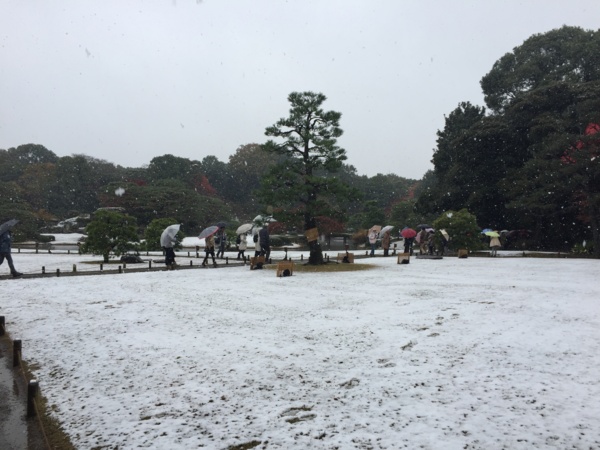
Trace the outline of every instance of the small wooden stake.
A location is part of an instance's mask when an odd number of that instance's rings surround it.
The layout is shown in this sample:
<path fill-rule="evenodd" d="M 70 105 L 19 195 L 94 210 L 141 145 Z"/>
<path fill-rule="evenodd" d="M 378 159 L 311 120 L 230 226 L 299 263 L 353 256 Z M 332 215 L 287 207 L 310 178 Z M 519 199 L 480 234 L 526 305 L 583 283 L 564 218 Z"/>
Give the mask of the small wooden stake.
<path fill-rule="evenodd" d="M 31 380 L 28 384 L 27 410 L 27 417 L 32 417 L 36 415 L 35 400 L 38 390 L 39 386 L 37 380 Z"/>
<path fill-rule="evenodd" d="M 13 343 L 13 367 L 15 367 L 19 366 L 20 362 L 22 347 L 22 341 L 20 340 L 14 340 Z"/>

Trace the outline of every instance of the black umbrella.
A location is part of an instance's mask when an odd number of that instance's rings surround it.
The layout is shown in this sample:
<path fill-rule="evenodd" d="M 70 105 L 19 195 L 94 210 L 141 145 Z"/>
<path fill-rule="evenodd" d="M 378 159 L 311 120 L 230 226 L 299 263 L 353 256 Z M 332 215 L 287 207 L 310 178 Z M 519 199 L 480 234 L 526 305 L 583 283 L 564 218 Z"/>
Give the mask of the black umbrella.
<path fill-rule="evenodd" d="M 228 225 L 226 223 L 221 221 L 222 222 L 218 222 L 217 225 L 220 228 L 224 228 Z"/>
<path fill-rule="evenodd" d="M 11 229 L 18 223 L 19 223 L 19 220 L 15 219 L 12 219 L 0 225 L 0 235 Z"/>
<path fill-rule="evenodd" d="M 427 224 L 419 224 L 417 227 L 418 228 L 423 229 L 432 228 Z"/>

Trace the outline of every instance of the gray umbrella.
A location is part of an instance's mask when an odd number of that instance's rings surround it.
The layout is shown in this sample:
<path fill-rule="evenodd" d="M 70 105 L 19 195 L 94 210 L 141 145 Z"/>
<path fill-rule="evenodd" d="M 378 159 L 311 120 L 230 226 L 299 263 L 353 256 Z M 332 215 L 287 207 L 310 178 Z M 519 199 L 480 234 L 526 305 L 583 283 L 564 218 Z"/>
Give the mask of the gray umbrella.
<path fill-rule="evenodd" d="M 18 223 L 19 223 L 19 220 L 15 219 L 12 219 L 0 225 L 0 235 L 11 229 Z"/>

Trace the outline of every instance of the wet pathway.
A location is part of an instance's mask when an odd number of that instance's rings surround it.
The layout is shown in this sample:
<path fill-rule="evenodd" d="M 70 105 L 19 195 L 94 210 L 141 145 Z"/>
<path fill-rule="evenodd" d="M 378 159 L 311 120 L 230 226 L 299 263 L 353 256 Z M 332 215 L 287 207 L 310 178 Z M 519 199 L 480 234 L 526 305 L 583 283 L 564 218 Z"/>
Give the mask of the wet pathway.
<path fill-rule="evenodd" d="M 27 449 L 26 392 L 22 391 L 20 384 L 15 378 L 12 363 L 12 352 L 9 340 L 4 336 L 0 336 L 0 448 L 15 450 Z"/>
<path fill-rule="evenodd" d="M 19 368 L 13 368 L 12 353 L 12 341 L 5 335 L 0 337 L 0 450 L 45 450 L 47 446 L 38 425 L 37 419 L 27 419 L 27 388 L 25 380 L 21 373 Z"/>

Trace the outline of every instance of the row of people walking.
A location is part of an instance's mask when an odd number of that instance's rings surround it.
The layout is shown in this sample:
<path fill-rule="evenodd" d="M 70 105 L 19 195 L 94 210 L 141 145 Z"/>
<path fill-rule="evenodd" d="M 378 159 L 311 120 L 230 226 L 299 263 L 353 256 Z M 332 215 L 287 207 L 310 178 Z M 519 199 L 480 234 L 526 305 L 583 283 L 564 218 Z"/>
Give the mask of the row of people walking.
<path fill-rule="evenodd" d="M 207 266 L 209 257 L 212 257 L 213 266 L 217 266 L 216 258 L 223 257 L 226 249 L 227 237 L 225 231 L 225 227 L 221 227 L 215 235 L 208 236 L 205 240 L 205 257 L 201 266 Z M 265 260 L 269 260 L 271 251 L 271 241 L 267 225 L 265 225 L 256 233 L 252 233 L 255 251 L 255 256 L 265 256 Z M 249 234 L 244 233 L 239 235 L 236 240 L 237 250 L 238 248 L 237 260 L 246 260 L 245 252 L 248 247 L 248 240 Z M 215 249 L 218 244 L 218 251 L 215 257 Z"/>

